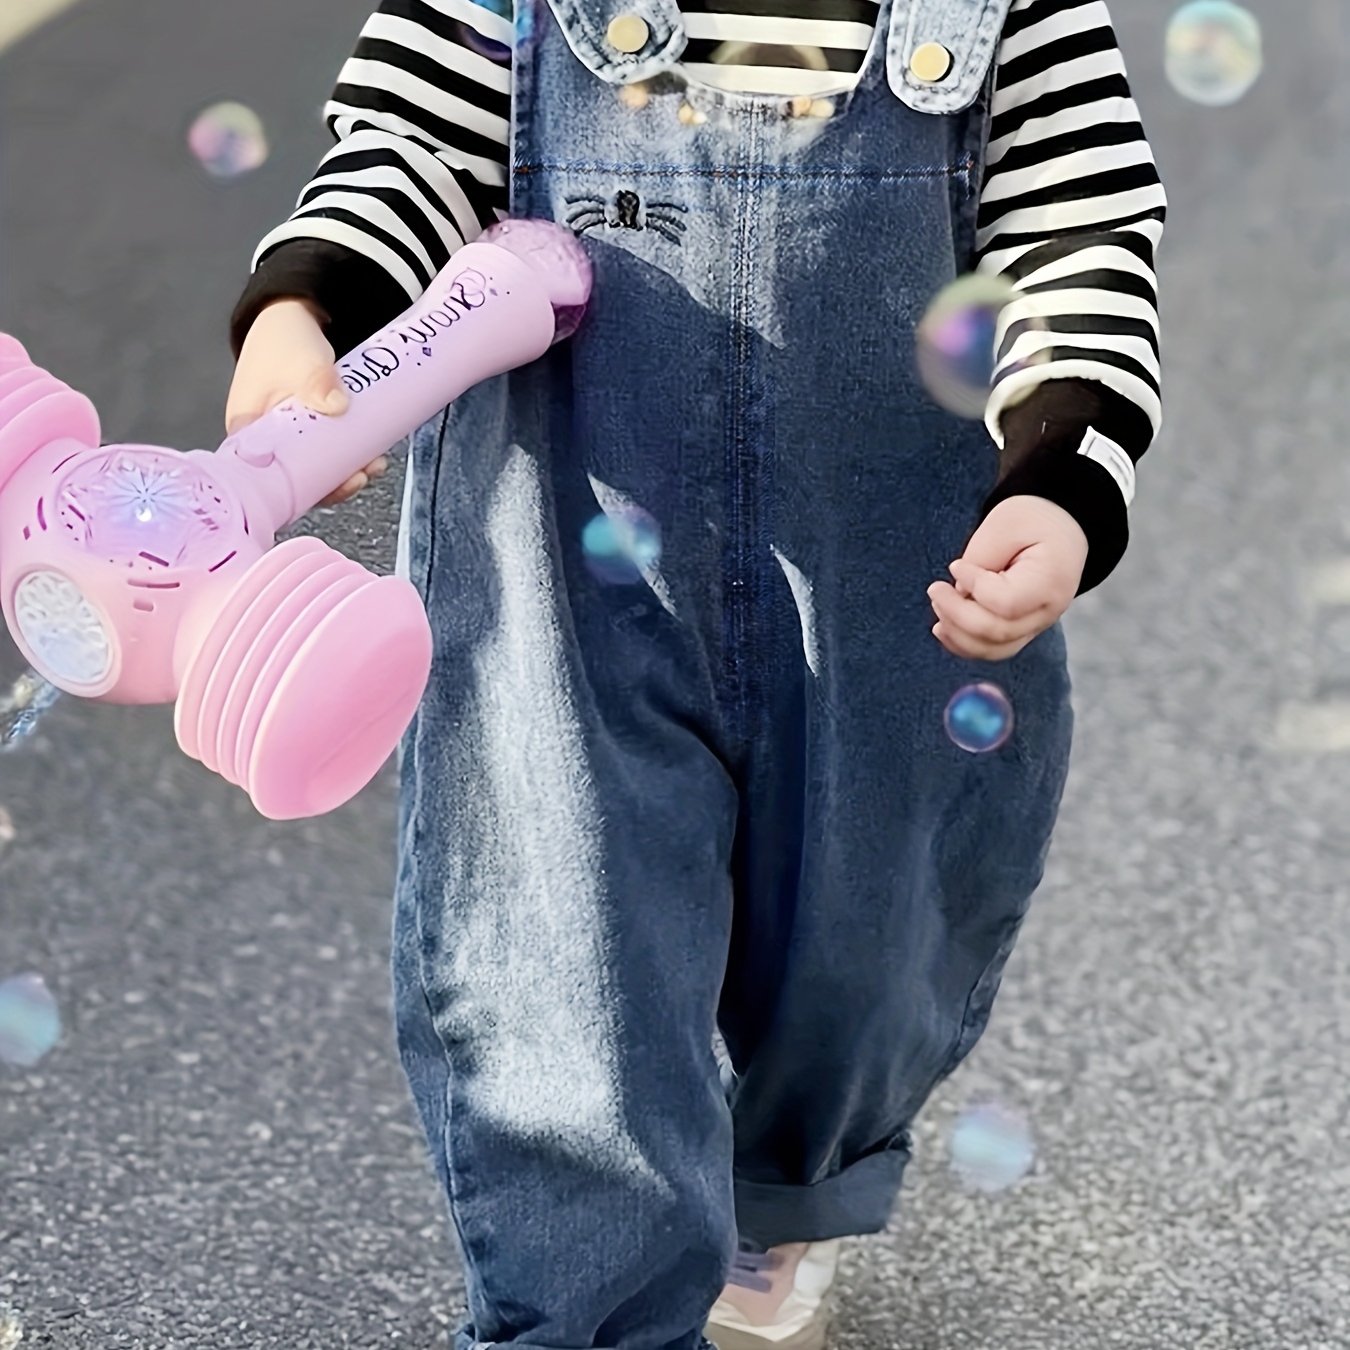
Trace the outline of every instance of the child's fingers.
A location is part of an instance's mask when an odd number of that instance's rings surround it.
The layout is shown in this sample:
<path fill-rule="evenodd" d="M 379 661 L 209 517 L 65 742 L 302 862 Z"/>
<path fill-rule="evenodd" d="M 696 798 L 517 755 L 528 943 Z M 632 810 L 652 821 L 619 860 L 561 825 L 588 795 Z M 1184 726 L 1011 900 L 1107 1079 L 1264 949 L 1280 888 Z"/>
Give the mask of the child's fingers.
<path fill-rule="evenodd" d="M 300 400 L 311 410 L 329 416 L 335 416 L 345 411 L 350 403 L 349 397 L 339 381 L 333 368 L 325 366 L 314 373 L 306 383 Z"/>
<path fill-rule="evenodd" d="M 950 571 L 958 586 L 965 594 L 972 597 L 988 612 L 1011 622 L 1044 609 L 1044 579 L 1033 566 L 1012 567 L 1002 572 L 991 571 L 961 558 L 950 564 Z"/>
<path fill-rule="evenodd" d="M 987 643 L 953 628 L 946 622 L 940 620 L 931 630 L 940 643 L 951 653 L 964 659 L 989 662 L 1004 660 L 1016 655 L 1031 640 L 1031 636 L 1010 643 L 998 644 Z"/>
<path fill-rule="evenodd" d="M 990 612 L 974 596 L 962 596 L 948 583 L 938 581 L 929 587 L 928 594 L 937 617 L 951 628 L 983 643 L 997 646 L 1016 642 L 1033 635 L 1045 625 L 1048 607 L 1043 606 L 1029 614 L 1011 620 Z"/>
<path fill-rule="evenodd" d="M 367 486 L 370 480 L 364 471 L 354 475 L 327 497 L 321 500 L 319 505 L 326 506 L 332 506 L 339 505 L 348 500 Z"/>
<path fill-rule="evenodd" d="M 232 436 L 259 419 L 286 396 L 279 391 L 262 391 L 241 395 L 232 395 L 226 410 L 226 434 Z"/>
<path fill-rule="evenodd" d="M 373 481 L 381 476 L 387 471 L 389 464 L 387 456 L 381 456 L 349 479 L 332 493 L 318 503 L 322 506 L 332 506 L 339 505 L 355 496 Z"/>

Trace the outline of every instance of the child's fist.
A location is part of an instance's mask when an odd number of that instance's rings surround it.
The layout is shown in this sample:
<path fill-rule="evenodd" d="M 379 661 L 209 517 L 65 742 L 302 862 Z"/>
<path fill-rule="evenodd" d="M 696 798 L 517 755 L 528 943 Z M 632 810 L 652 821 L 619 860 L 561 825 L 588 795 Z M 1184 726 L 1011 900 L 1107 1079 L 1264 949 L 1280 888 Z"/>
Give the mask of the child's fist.
<path fill-rule="evenodd" d="M 938 580 L 927 590 L 938 621 L 931 631 L 949 652 L 968 659 L 995 661 L 1013 656 L 1061 617 L 1077 593 L 1088 554 L 1088 541 L 1081 527 L 1067 511 L 1043 498 L 1024 495 L 1005 499 L 991 511 L 967 544 L 964 556 L 949 565 L 956 584 Z"/>
<path fill-rule="evenodd" d="M 231 435 L 289 397 L 297 397 L 310 411 L 335 416 L 345 411 L 349 400 L 337 374 L 333 349 L 325 336 L 317 313 L 302 299 L 283 299 L 266 306 L 251 325 L 242 347 L 227 402 L 226 431 Z M 330 494 L 319 505 L 336 505 L 350 498 L 387 469 L 388 458 L 381 456 Z"/>

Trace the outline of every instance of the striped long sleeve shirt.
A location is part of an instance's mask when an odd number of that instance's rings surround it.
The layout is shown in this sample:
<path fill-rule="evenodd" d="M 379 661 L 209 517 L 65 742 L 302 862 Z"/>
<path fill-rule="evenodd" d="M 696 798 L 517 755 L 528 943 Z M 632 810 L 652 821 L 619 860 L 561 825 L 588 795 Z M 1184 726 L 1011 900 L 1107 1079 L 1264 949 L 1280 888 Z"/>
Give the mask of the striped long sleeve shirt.
<path fill-rule="evenodd" d="M 1089 429 L 1124 449 L 1129 480 L 1161 422 L 1159 331 L 1154 257 L 1165 219 L 1165 196 L 1104 0 L 1014 0 L 1001 35 L 978 220 L 977 270 L 1010 280 L 1015 296 L 1001 317 L 999 357 L 985 422 L 1002 452 L 999 483 L 984 509 L 1020 492 L 1046 496 L 1071 512 L 1089 536 L 1089 559 L 1080 590 L 1097 585 L 1117 564 L 1128 542 L 1127 496 L 1121 480 L 1078 452 Z M 512 19 L 474 0 L 382 0 L 341 72 L 323 114 L 336 143 L 303 190 L 292 215 L 260 241 L 248 284 L 230 320 L 235 354 L 263 306 L 283 296 L 304 296 L 324 312 L 334 350 L 343 355 L 415 301 L 454 251 L 507 212 L 513 29 Z M 878 0 L 679 0 L 689 38 L 681 66 L 686 79 L 740 91 L 811 100 L 845 92 L 858 77 L 878 18 Z"/>

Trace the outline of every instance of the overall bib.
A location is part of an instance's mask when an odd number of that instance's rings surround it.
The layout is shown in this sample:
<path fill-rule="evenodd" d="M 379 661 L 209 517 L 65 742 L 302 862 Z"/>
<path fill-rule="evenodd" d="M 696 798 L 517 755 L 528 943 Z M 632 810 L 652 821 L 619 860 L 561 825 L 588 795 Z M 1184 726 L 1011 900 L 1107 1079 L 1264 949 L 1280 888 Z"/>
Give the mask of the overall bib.
<path fill-rule="evenodd" d="M 437 641 L 430 687 L 402 748 L 399 870 L 393 946 L 397 1043 L 465 1258 L 470 1317 L 457 1346 L 695 1350 L 741 1235 L 765 1246 L 883 1230 L 900 1186 L 916 1112 L 977 1041 L 1044 862 L 1067 771 L 1072 719 L 1063 635 L 1055 626 L 1006 663 L 964 662 L 937 644 L 925 588 L 960 554 L 997 475 L 997 451 L 983 425 L 942 412 L 916 379 L 913 329 L 938 288 L 971 267 L 995 52 L 1010 0 L 886 0 L 859 85 L 823 117 L 794 115 L 784 99 L 685 87 L 669 71 L 686 44 L 676 0 L 539 0 L 518 18 L 511 213 L 573 222 L 595 263 L 595 298 L 580 332 L 533 365 L 476 387 L 414 437 L 400 561 L 426 601 Z M 1015 706 L 1015 733 L 999 751 L 969 755 L 947 739 L 942 713 L 955 690 L 981 678 L 998 682 Z M 658 527 L 624 569 L 596 556 L 597 518 L 629 523 L 637 507 Z M 950 76 L 926 87 L 908 73 L 912 51 L 930 41 L 954 54 Z M 625 56 L 604 35 L 621 11 L 646 20 L 647 45 Z M 712 1044 L 719 1028 L 736 1073 L 724 1082 Z M 620 92 L 648 79 L 646 104 Z"/>

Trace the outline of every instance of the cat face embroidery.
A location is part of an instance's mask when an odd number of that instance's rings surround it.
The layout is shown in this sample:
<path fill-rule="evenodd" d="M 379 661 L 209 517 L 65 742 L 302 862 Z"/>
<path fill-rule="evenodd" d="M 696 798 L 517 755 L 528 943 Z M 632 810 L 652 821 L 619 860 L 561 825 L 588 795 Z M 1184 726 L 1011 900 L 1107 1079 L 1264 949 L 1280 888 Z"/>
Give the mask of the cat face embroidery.
<path fill-rule="evenodd" d="M 680 244 L 686 224 L 682 217 L 687 211 L 687 207 L 671 202 L 643 202 L 638 193 L 630 190 L 621 190 L 608 202 L 592 196 L 567 198 L 567 205 L 572 208 L 565 221 L 579 237 L 593 228 L 651 230 L 673 243 Z"/>

